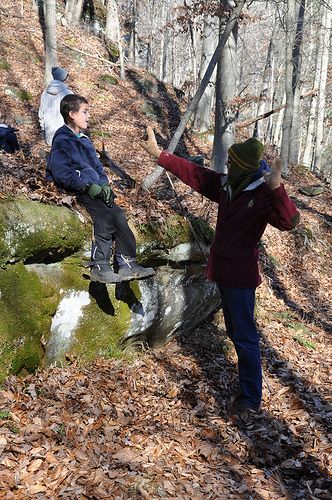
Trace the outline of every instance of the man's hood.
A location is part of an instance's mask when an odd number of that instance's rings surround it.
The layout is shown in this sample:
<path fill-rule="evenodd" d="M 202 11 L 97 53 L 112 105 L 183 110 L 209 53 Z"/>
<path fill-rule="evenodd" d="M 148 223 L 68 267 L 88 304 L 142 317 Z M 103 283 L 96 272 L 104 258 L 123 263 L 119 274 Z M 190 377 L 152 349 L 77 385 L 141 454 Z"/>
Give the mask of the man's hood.
<path fill-rule="evenodd" d="M 53 95 L 57 95 L 61 93 L 69 87 L 64 83 L 62 81 L 56 80 L 52 80 L 48 85 L 46 91 L 48 94 Z"/>

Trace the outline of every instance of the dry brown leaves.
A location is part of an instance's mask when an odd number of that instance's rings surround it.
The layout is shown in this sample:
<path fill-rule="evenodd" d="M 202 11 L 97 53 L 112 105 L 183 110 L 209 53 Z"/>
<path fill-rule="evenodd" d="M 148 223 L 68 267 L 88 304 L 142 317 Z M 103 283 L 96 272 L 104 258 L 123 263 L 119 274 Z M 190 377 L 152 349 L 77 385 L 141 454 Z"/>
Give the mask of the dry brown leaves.
<path fill-rule="evenodd" d="M 0 393 L 0 499 L 133 499 L 137 498 L 216 499 L 331 499 L 332 445 L 332 350 L 331 285 L 332 207 L 330 190 L 312 199 L 298 193 L 299 186 L 318 184 L 317 177 L 294 168 L 284 183 L 301 214 L 301 223 L 295 231 L 283 234 L 269 226 L 263 237 L 265 249 L 261 254 L 262 285 L 257 291 L 257 321 L 261 335 L 264 384 L 262 412 L 256 415 L 245 414 L 240 418 L 229 417 L 227 408 L 237 390 L 236 356 L 225 338 L 221 312 L 217 313 L 195 331 L 185 332 L 168 346 L 120 360 L 98 360 L 90 366 L 79 360 L 66 367 L 45 371 L 20 379 L 13 377 L 5 382 Z M 128 80 L 110 88 L 102 84 L 101 75 L 106 73 L 118 77 L 118 68 L 90 58 L 86 69 L 72 62 L 72 53 L 68 48 L 58 52 L 58 64 L 70 71 L 70 89 L 88 97 L 93 116 L 90 136 L 98 150 L 102 142 L 95 133 L 101 124 L 106 136 L 106 148 L 115 162 L 138 182 L 138 187 L 130 191 L 109 171 L 109 177 L 117 196 L 117 203 L 141 224 L 153 219 L 162 221 L 179 207 L 167 179 L 163 176 L 148 194 L 139 189 L 139 184 L 157 166 L 137 144 L 143 139 L 148 123 L 154 127 L 160 146 L 166 147 L 178 123 L 179 115 L 188 105 L 160 86 L 158 94 L 145 96 L 137 91 L 133 82 L 145 74 L 128 68 Z M 23 193 L 30 198 L 73 206 L 73 200 L 45 182 L 45 147 L 38 126 L 37 114 L 43 86 L 43 44 L 39 21 L 29 2 L 23 1 L 24 18 L 16 5 L 5 0 L 2 5 L 2 44 L 12 69 L 0 72 L 1 112 L 30 119 L 32 123 L 19 125 L 18 137 L 23 151 L 16 155 L 0 154 L 0 198 Z M 174 178 L 175 188 L 186 212 L 214 223 L 217 209 Z M 58 39 L 72 47 L 104 57 L 106 52 L 96 37 L 80 30 L 58 26 Z M 176 152 L 182 156 L 193 154 L 210 156 L 212 146 L 186 133 Z M 164 121 L 157 123 L 141 114 L 141 104 L 146 100 L 153 100 L 164 108 Z M 15 85 L 31 92 L 35 97 L 26 104 L 4 95 L 5 88 Z"/>
<path fill-rule="evenodd" d="M 227 415 L 226 408 L 236 387 L 236 372 L 232 350 L 226 356 L 221 348 L 225 343 L 219 312 L 212 321 L 172 342 L 168 346 L 117 360 L 100 359 L 89 365 L 77 360 L 65 368 L 39 372 L 23 379 L 13 377 L 5 382 L 0 393 L 0 498 L 10 499 L 31 498 L 119 499 L 136 498 L 220 499 L 241 498 L 328 498 L 329 478 L 332 466 L 331 425 L 332 407 L 320 392 L 321 384 L 311 383 L 312 394 L 306 391 L 303 368 L 295 359 L 292 368 L 284 363 L 274 370 L 272 366 L 266 369 L 263 412 L 255 415 L 245 414 L 237 418 Z M 273 336 L 281 341 L 276 327 Z"/>

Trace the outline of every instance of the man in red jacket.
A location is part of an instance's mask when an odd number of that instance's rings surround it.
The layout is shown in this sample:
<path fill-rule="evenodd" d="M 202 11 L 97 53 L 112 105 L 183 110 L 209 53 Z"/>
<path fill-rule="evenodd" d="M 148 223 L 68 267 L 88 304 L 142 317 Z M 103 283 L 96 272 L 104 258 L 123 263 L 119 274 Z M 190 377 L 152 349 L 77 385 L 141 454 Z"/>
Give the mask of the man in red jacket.
<path fill-rule="evenodd" d="M 237 413 L 243 410 L 259 410 L 262 396 L 262 377 L 259 338 L 254 318 L 255 289 L 261 282 L 258 265 L 259 252 L 258 244 L 268 223 L 281 230 L 291 230 L 299 223 L 299 215 L 293 203 L 287 195 L 281 181 L 281 161 L 279 157 L 273 161 L 271 171 L 261 156 L 265 147 L 257 139 L 251 138 L 244 142 L 233 144 L 228 151 L 228 174 L 222 174 L 175 156 L 159 149 L 152 128 L 148 127 L 148 142 L 140 145 L 148 152 L 157 158 L 160 165 L 171 172 L 199 193 L 219 204 L 217 223 L 207 265 L 207 278 L 217 283 L 220 291 L 223 311 L 227 332 L 235 347 L 238 357 L 238 364 L 241 395 L 235 405 L 228 412 Z"/>

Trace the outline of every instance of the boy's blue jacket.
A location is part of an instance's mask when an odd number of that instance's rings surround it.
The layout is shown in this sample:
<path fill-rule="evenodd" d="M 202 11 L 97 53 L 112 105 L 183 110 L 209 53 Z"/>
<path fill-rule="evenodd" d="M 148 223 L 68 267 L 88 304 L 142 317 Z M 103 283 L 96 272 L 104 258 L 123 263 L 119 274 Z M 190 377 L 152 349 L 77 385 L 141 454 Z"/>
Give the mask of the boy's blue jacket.
<path fill-rule="evenodd" d="M 79 139 L 68 125 L 64 125 L 58 129 L 54 135 L 52 146 L 47 162 L 46 173 L 46 178 L 48 182 L 53 182 L 59 187 L 71 192 L 79 192 L 87 183 L 91 184 L 93 183 L 101 186 L 109 183 L 105 172 L 101 163 L 98 159 L 95 148 L 88 137 L 81 133 Z"/>

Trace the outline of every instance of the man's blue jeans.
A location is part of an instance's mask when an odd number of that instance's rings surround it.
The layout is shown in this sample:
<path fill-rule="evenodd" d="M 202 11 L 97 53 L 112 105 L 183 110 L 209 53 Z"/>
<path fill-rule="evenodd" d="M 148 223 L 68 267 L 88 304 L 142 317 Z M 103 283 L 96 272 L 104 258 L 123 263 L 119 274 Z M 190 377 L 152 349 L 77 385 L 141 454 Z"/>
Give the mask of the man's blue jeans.
<path fill-rule="evenodd" d="M 255 289 L 245 289 L 229 287 L 222 284 L 218 283 L 219 290 L 221 295 L 222 305 L 226 328 L 228 335 L 234 344 L 238 357 L 238 364 L 240 385 L 242 393 L 242 400 L 246 403 L 254 407 L 259 407 L 262 395 L 262 375 L 260 350 L 258 334 L 254 319 L 255 293 Z"/>

